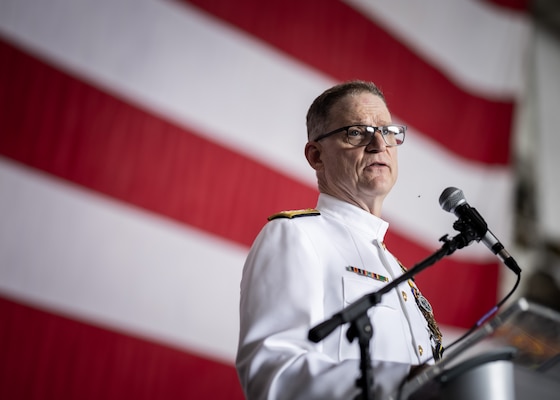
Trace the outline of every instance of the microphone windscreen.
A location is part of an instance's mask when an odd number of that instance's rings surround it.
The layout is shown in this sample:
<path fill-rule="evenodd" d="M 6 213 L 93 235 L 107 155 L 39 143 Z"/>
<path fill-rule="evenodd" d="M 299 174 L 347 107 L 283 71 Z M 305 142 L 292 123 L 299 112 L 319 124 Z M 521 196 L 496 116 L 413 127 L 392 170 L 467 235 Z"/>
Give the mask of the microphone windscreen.
<path fill-rule="evenodd" d="M 466 202 L 466 199 L 463 193 L 460 189 L 453 187 L 447 187 L 442 193 L 439 198 L 439 204 L 445 211 L 449 212 L 453 212 L 457 206 Z"/>

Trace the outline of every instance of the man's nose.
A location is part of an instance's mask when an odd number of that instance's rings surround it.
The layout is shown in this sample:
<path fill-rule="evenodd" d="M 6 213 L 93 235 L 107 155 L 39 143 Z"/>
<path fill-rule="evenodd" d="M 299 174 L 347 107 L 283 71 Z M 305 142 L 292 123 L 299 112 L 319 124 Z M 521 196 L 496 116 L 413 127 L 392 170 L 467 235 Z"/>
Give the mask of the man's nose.
<path fill-rule="evenodd" d="M 366 151 L 374 152 L 378 152 L 385 151 L 387 146 L 380 130 L 376 129 L 372 136 L 372 137 L 369 143 L 366 147 Z"/>

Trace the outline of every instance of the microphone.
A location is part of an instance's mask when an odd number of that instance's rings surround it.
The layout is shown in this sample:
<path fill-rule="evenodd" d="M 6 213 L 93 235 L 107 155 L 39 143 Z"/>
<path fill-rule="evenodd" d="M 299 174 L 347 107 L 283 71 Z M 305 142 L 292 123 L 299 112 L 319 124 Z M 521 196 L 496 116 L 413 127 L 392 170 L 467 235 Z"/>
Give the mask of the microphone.
<path fill-rule="evenodd" d="M 448 187 L 442 193 L 439 198 L 439 203 L 443 210 L 453 213 L 461 220 L 469 224 L 480 235 L 477 241 L 481 241 L 511 270 L 518 275 L 521 273 L 521 269 L 511 255 L 507 252 L 502 244 L 488 228 L 487 224 L 477 210 L 468 204 L 462 190 L 452 187 Z"/>

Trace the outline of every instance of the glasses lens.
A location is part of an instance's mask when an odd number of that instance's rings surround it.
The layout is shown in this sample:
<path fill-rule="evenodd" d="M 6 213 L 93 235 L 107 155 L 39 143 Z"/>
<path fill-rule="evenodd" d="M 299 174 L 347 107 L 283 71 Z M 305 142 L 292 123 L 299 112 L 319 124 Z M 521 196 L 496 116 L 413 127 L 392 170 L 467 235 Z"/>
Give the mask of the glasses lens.
<path fill-rule="evenodd" d="M 354 146 L 366 146 L 370 142 L 373 135 L 375 131 L 374 128 L 366 126 L 353 126 L 348 128 L 347 133 L 348 139 L 348 143 Z"/>
<path fill-rule="evenodd" d="M 387 145 L 392 146 L 397 146 L 402 144 L 404 140 L 405 134 L 405 127 L 397 125 L 391 125 L 381 128 L 382 130 L 383 137 Z"/>
<path fill-rule="evenodd" d="M 349 127 L 347 131 L 348 143 L 354 146 L 367 146 L 372 140 L 372 138 L 376 131 L 379 130 L 387 146 L 397 146 L 403 143 L 406 129 L 404 126 L 394 125 L 389 125 L 387 126 L 378 128 L 369 126 L 355 126 Z"/>

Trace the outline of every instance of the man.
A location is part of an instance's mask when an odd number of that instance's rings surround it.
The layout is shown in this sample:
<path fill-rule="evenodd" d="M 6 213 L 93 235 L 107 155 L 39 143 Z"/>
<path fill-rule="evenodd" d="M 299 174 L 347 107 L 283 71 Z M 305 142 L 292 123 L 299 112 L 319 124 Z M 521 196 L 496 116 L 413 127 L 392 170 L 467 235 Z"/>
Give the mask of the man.
<path fill-rule="evenodd" d="M 347 323 L 316 344 L 307 339 L 310 328 L 327 319 L 364 295 L 378 290 L 403 272 L 403 268 L 384 246 L 383 239 L 389 224 L 380 218 L 383 202 L 396 182 L 398 171 L 397 148 L 404 140 L 406 127 L 393 124 L 383 94 L 373 83 L 351 80 L 326 91 L 313 102 L 307 114 L 308 142 L 305 147 L 305 155 L 310 165 L 316 172 L 320 194 L 316 209 L 281 213 L 271 217 L 255 241 L 245 264 L 241 286 L 240 320 L 241 324 L 239 348 L 236 362 L 241 383 L 248 399 L 351 399 L 360 392 L 354 381 L 360 376 L 358 343 L 346 339 Z M 427 303 L 411 280 L 383 296 L 380 304 L 368 311 L 373 325 L 371 352 L 374 375 L 374 394 L 378 400 L 395 391 L 415 365 L 420 365 L 432 357 L 432 347 L 439 347 L 441 337 Z"/>

